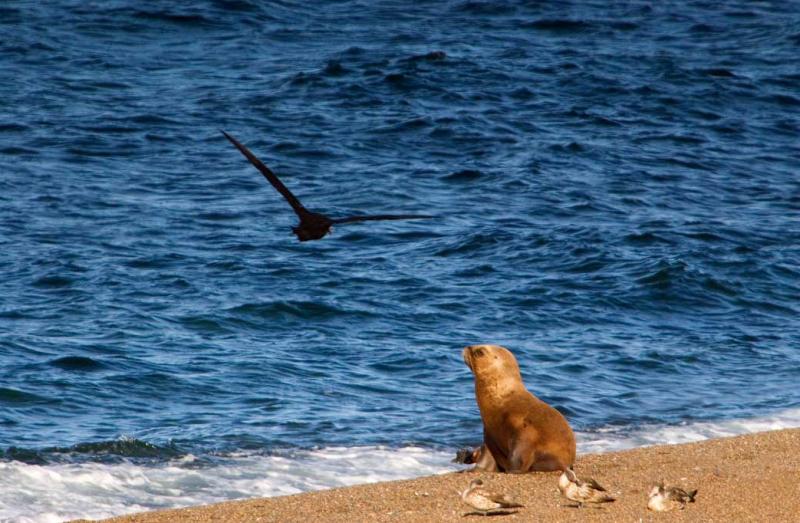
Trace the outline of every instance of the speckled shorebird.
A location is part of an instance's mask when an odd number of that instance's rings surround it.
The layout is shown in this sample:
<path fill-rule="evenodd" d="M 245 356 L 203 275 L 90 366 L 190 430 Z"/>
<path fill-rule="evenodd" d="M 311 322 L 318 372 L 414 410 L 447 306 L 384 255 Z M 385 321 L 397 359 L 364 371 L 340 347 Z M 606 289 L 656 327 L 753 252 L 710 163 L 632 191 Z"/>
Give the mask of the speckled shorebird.
<path fill-rule="evenodd" d="M 364 221 L 389 220 L 427 219 L 433 216 L 404 214 L 396 215 L 374 215 L 356 216 L 334 219 L 320 213 L 313 212 L 306 209 L 294 195 L 268 167 L 262 162 L 246 147 L 233 137 L 224 131 L 220 132 L 255 166 L 270 183 L 288 202 L 300 219 L 300 223 L 291 229 L 300 241 L 319 240 L 330 232 L 333 225 Z"/>
<path fill-rule="evenodd" d="M 470 482 L 469 487 L 460 493 L 462 501 L 483 515 L 486 515 L 495 511 L 516 508 L 522 508 L 523 506 L 512 499 L 505 494 L 493 492 L 483 488 L 483 481 L 479 479 L 475 479 Z"/>
<path fill-rule="evenodd" d="M 683 510 L 688 502 L 694 502 L 698 490 L 687 491 L 678 487 L 666 487 L 663 482 L 652 487 L 650 492 L 647 506 L 649 510 L 656 511 L 670 511 L 676 509 Z"/>
<path fill-rule="evenodd" d="M 589 503 L 596 504 L 615 501 L 615 498 L 608 493 L 605 488 L 598 484 L 594 479 L 588 478 L 579 478 L 572 469 L 568 469 L 563 472 L 559 478 L 558 489 L 567 499 L 578 503 L 577 508 L 582 507 L 584 503 Z"/>

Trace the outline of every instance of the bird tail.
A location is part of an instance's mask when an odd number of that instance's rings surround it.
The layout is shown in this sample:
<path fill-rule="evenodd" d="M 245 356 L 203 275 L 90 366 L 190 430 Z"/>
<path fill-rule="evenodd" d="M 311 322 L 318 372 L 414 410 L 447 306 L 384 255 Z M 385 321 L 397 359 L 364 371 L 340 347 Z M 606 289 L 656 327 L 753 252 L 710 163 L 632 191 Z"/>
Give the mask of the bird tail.
<path fill-rule="evenodd" d="M 698 491 L 696 489 L 687 492 L 688 496 L 688 501 L 693 503 L 694 501 L 695 503 L 695 497 Z"/>

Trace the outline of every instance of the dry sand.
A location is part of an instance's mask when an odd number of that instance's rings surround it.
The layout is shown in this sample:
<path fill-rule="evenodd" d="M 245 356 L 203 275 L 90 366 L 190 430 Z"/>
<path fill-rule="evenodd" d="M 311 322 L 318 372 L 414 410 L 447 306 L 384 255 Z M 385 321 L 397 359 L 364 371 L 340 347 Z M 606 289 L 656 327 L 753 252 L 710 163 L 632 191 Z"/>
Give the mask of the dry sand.
<path fill-rule="evenodd" d="M 800 522 L 800 428 L 678 445 L 657 446 L 612 453 L 579 456 L 575 468 L 579 474 L 593 477 L 619 499 L 600 508 L 570 508 L 556 490 L 558 473 L 536 473 L 521 475 L 475 473 L 453 473 L 409 480 L 378 483 L 289 496 L 229 502 L 207 506 L 138 514 L 106 520 L 117 523 L 206 522 L 408 522 L 601 521 L 637 522 L 642 521 L 766 522 Z M 478 515 L 464 516 L 469 510 L 455 493 L 480 476 L 489 487 L 514 495 L 525 507 L 512 514 L 485 517 Z M 647 493 L 651 485 L 660 480 L 686 488 L 698 488 L 697 500 L 681 511 L 654 514 L 646 509 Z"/>

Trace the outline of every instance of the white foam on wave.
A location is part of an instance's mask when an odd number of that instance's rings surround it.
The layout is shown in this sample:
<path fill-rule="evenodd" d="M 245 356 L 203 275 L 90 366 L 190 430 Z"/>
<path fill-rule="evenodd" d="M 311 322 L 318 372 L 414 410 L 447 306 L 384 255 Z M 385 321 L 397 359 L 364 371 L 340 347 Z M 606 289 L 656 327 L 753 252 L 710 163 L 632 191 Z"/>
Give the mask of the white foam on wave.
<path fill-rule="evenodd" d="M 205 504 L 235 499 L 284 495 L 327 488 L 437 474 L 454 470 L 451 453 L 413 447 L 394 449 L 382 447 L 333 447 L 310 451 L 298 451 L 289 456 L 239 455 L 224 458 L 219 465 L 198 467 L 192 455 L 161 465 L 142 466 L 128 463 L 116 464 L 83 463 L 79 464 L 31 465 L 18 462 L 0 462 L 0 522 L 27 523 L 54 523 L 78 518 L 97 519 L 141 511 Z"/>
<path fill-rule="evenodd" d="M 463 468 L 450 462 L 456 451 L 439 451 L 415 447 L 394 448 L 378 447 L 332 447 L 283 455 L 238 454 L 220 459 L 219 464 L 199 466 L 194 457 L 188 456 L 158 465 L 84 463 L 80 464 L 30 465 L 17 462 L 0 462 L 0 522 L 17 523 L 54 523 L 77 518 L 96 519 L 142 511 L 205 504 L 235 499 L 284 495 L 335 487 L 439 474 Z M 578 433 L 579 453 L 598 453 L 659 444 L 675 444 L 763 431 L 800 427 L 800 409 L 792 409 L 762 417 L 731 420 L 694 422 L 676 425 L 654 425 L 635 428 L 617 427 Z"/>
<path fill-rule="evenodd" d="M 600 453 L 655 445 L 687 443 L 751 433 L 800 427 L 800 409 L 788 409 L 768 416 L 727 420 L 687 422 L 675 425 L 649 425 L 636 428 L 622 427 L 604 428 L 577 434 L 579 453 Z"/>

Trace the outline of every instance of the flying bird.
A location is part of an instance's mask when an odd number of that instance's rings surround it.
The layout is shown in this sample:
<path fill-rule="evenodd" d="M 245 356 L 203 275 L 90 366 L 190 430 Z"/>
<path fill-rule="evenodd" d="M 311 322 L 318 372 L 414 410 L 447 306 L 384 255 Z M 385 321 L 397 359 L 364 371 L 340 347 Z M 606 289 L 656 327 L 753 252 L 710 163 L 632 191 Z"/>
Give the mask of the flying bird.
<path fill-rule="evenodd" d="M 353 216 L 334 219 L 320 213 L 310 211 L 304 207 L 294 195 L 268 167 L 262 162 L 246 147 L 225 131 L 221 131 L 226 138 L 255 166 L 270 183 L 288 202 L 300 219 L 300 223 L 291 229 L 300 241 L 320 240 L 331 231 L 332 225 L 365 221 L 390 220 L 425 219 L 433 218 L 433 216 L 404 214 L 394 215 L 375 215 Z"/>
<path fill-rule="evenodd" d="M 668 511 L 676 509 L 683 510 L 688 502 L 694 502 L 697 490 L 687 491 L 678 487 L 666 487 L 663 482 L 653 486 L 649 494 L 648 505 L 648 509 L 652 511 Z"/>
<path fill-rule="evenodd" d="M 610 495 L 604 488 L 593 479 L 589 478 L 578 478 L 574 471 L 570 469 L 565 469 L 559 479 L 558 489 L 567 499 L 578 503 L 578 508 L 582 507 L 584 503 L 602 503 L 615 501 L 615 498 Z"/>
<path fill-rule="evenodd" d="M 469 487 L 459 494 L 463 502 L 475 509 L 481 514 L 486 515 L 494 511 L 515 508 L 520 508 L 525 507 L 518 503 L 505 494 L 491 491 L 484 488 L 482 479 L 475 479 L 470 482 Z"/>

